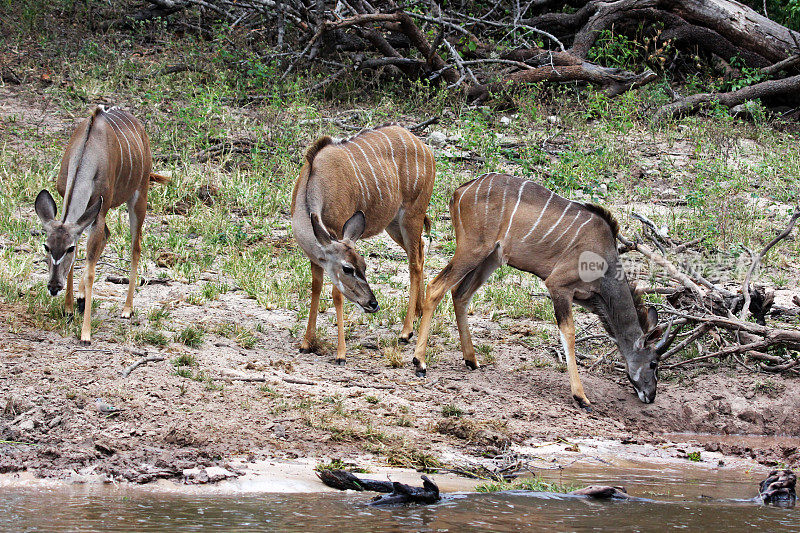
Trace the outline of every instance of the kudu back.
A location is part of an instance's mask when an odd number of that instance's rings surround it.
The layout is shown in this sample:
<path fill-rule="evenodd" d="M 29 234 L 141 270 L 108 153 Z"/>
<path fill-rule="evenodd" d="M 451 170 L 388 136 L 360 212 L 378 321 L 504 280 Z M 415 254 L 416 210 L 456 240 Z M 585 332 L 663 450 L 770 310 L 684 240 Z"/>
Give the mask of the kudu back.
<path fill-rule="evenodd" d="M 129 318 L 132 312 L 132 303 L 141 248 L 141 232 L 146 212 L 148 190 L 150 182 L 164 182 L 168 179 L 151 173 L 152 160 L 149 139 L 141 123 L 130 113 L 119 108 L 99 105 L 95 108 L 90 116 L 80 123 L 70 139 L 62 159 L 56 185 L 57 191 L 63 198 L 61 218 L 56 220 L 56 202 L 47 190 L 40 191 L 35 202 L 35 210 L 43 225 L 46 235 L 45 248 L 49 270 L 48 290 L 54 297 L 66 286 L 65 306 L 68 313 L 74 312 L 73 291 L 73 270 L 77 247 L 82 233 L 90 228 L 87 244 L 85 271 L 79 286 L 78 307 L 84 313 L 80 341 L 87 345 L 91 339 L 92 292 L 97 261 L 102 253 L 109 235 L 105 220 L 108 210 L 127 202 L 132 243 L 132 256 L 127 297 L 122 312 L 122 317 Z"/>
<path fill-rule="evenodd" d="M 575 302 L 598 314 L 604 327 L 615 340 L 626 362 L 628 376 L 642 402 L 649 403 L 655 400 L 658 356 L 667 349 L 669 332 L 657 341 L 661 333 L 655 308 L 646 309 L 628 284 L 616 247 L 617 223 L 608 211 L 598 206 L 570 201 L 531 181 L 508 175 L 489 173 L 464 184 L 455 191 L 450 202 L 450 212 L 456 238 L 456 250 L 453 258 L 428 287 L 414 357 L 417 374 L 424 377 L 426 371 L 425 354 L 433 312 L 447 290 L 451 290 L 465 365 L 473 369 L 478 367 L 467 321 L 467 307 L 474 293 L 498 267 L 506 264 L 534 274 L 543 280 L 551 296 L 566 358 L 572 394 L 580 406 L 589 409 L 590 405 L 579 378 L 575 356 L 575 330 L 571 306 Z"/>
<path fill-rule="evenodd" d="M 357 240 L 374 236 L 385 230 L 407 253 L 410 273 L 410 292 L 408 309 L 399 340 L 407 342 L 412 335 L 414 318 L 419 315 L 424 294 L 423 272 L 424 248 L 422 233 L 430 224 L 426 212 L 433 189 L 435 166 L 433 154 L 414 134 L 396 124 L 365 131 L 344 141 L 335 141 L 327 136 L 320 138 L 307 149 L 303 166 L 293 192 L 292 205 L 292 225 L 295 238 L 311 262 L 312 296 L 307 327 L 300 349 L 305 353 L 314 349 L 318 307 L 324 271 L 333 283 L 332 295 L 337 317 L 338 340 L 336 362 L 340 364 L 345 362 L 345 344 L 343 318 L 343 297 L 359 305 L 367 312 L 375 312 L 380 308 L 366 279 L 365 260 L 354 248 Z"/>

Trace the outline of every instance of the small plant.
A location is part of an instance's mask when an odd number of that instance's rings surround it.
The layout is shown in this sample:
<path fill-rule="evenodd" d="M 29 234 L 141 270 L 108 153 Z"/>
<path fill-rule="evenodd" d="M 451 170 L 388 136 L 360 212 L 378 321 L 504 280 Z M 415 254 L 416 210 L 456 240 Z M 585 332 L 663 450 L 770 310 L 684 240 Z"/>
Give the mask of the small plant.
<path fill-rule="evenodd" d="M 342 460 L 343 459 L 332 459 L 326 463 L 319 462 L 315 467 L 315 471 L 332 470 L 344 470 L 355 473 L 369 473 L 369 470 L 365 468 L 357 466 L 353 463 Z"/>
<path fill-rule="evenodd" d="M 462 409 L 453 404 L 447 404 L 442 407 L 442 416 L 447 417 L 459 417 L 463 416 L 464 412 Z"/>
<path fill-rule="evenodd" d="M 520 490 L 540 492 L 568 493 L 581 487 L 544 481 L 538 478 L 534 477 L 532 478 L 518 479 L 511 481 L 493 481 L 477 485 L 474 489 L 478 492 L 488 493 L 502 491 Z"/>
<path fill-rule="evenodd" d="M 150 344 L 156 346 L 165 346 L 169 344 L 169 339 L 163 332 L 152 329 L 149 330 L 141 331 L 136 332 L 133 337 L 136 342 Z"/>
<path fill-rule="evenodd" d="M 403 366 L 403 358 L 401 350 L 396 346 L 390 346 L 383 349 L 383 354 L 386 360 L 388 365 L 392 368 L 399 368 Z"/>
<path fill-rule="evenodd" d="M 493 353 L 493 347 L 489 344 L 480 344 L 476 347 L 476 351 L 480 356 L 480 363 L 483 365 L 489 365 L 495 363 L 495 357 Z"/>
<path fill-rule="evenodd" d="M 173 366 L 177 367 L 181 367 L 196 366 L 196 360 L 193 354 L 182 354 L 172 360 Z"/>
<path fill-rule="evenodd" d="M 171 314 L 170 310 L 167 307 L 163 306 L 162 307 L 154 308 L 149 311 L 147 317 L 150 323 L 152 328 L 157 329 L 162 327 L 164 321 L 170 318 Z"/>
<path fill-rule="evenodd" d="M 204 341 L 205 331 L 202 327 L 194 326 L 188 326 L 176 335 L 176 341 L 177 341 L 189 347 L 196 348 L 202 345 L 203 341 Z"/>
<path fill-rule="evenodd" d="M 193 373 L 190 367 L 177 367 L 175 371 L 175 375 L 187 379 L 192 379 L 193 377 Z"/>
<path fill-rule="evenodd" d="M 364 398 L 368 403 L 375 405 L 373 404 L 375 404 L 379 403 L 380 399 L 376 397 L 371 395 L 369 395 Z"/>
<path fill-rule="evenodd" d="M 696 462 L 700 462 L 702 461 L 701 454 L 698 450 L 693 452 L 688 452 L 686 456 L 689 461 Z"/>

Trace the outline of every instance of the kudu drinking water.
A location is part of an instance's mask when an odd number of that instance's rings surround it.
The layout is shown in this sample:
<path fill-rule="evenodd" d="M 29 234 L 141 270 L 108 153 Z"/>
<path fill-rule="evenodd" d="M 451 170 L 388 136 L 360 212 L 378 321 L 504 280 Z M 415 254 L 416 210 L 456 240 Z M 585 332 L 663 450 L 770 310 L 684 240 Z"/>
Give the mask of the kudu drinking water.
<path fill-rule="evenodd" d="M 61 220 L 56 220 L 56 202 L 47 190 L 40 191 L 35 202 L 35 210 L 42 223 L 46 233 L 45 247 L 49 272 L 48 290 L 54 297 L 66 286 L 65 307 L 70 314 L 74 311 L 73 292 L 73 268 L 80 236 L 87 228 L 91 228 L 87 242 L 86 267 L 79 286 L 78 307 L 84 313 L 81 334 L 81 343 L 90 344 L 92 296 L 96 265 L 110 235 L 106 225 L 106 215 L 109 209 L 127 202 L 132 244 L 131 268 L 127 296 L 122 312 L 124 318 L 130 318 L 141 248 L 141 232 L 146 212 L 148 190 L 150 181 L 164 183 L 168 179 L 151 173 L 151 151 L 148 137 L 141 123 L 128 112 L 116 107 L 107 108 L 101 105 L 94 109 L 90 117 L 81 122 L 71 137 L 62 159 L 56 187 L 63 200 Z"/>
<path fill-rule="evenodd" d="M 456 250 L 453 258 L 428 286 L 414 358 L 417 374 L 424 377 L 426 371 L 425 354 L 433 312 L 447 290 L 452 289 L 453 302 L 465 364 L 473 370 L 478 367 L 467 321 L 467 307 L 474 293 L 499 266 L 506 264 L 534 274 L 543 280 L 551 296 L 562 343 L 566 356 L 572 395 L 580 406 L 588 409 L 590 405 L 579 378 L 575 355 L 575 331 L 571 303 L 576 302 L 599 315 L 605 328 L 614 339 L 626 362 L 628 376 L 642 402 L 649 403 L 655 399 L 658 357 L 669 346 L 669 331 L 657 342 L 661 333 L 655 308 L 645 309 L 628 284 L 616 247 L 617 223 L 608 211 L 598 206 L 570 201 L 531 181 L 507 175 L 490 173 L 464 184 L 455 191 L 450 202 L 450 212 L 456 238 Z"/>
<path fill-rule="evenodd" d="M 324 272 L 328 274 L 333 284 L 332 295 L 337 317 L 338 339 L 336 362 L 342 364 L 345 360 L 345 343 L 343 319 L 343 296 L 359 305 L 367 312 L 375 312 L 380 308 L 366 279 L 365 262 L 355 249 L 355 241 L 373 236 L 385 230 L 407 253 L 410 273 L 410 291 L 408 310 L 400 336 L 401 342 L 411 339 L 414 320 L 419 314 L 424 293 L 423 280 L 424 247 L 422 237 L 423 227 L 430 228 L 426 212 L 433 189 L 435 164 L 432 152 L 416 136 L 400 126 L 390 125 L 363 132 L 349 139 L 337 142 L 326 136 L 319 139 L 306 151 L 304 163 L 294 189 L 292 203 L 292 225 L 295 238 L 311 262 L 312 294 L 307 327 L 300 351 L 310 351 L 315 338 L 318 307 Z"/>

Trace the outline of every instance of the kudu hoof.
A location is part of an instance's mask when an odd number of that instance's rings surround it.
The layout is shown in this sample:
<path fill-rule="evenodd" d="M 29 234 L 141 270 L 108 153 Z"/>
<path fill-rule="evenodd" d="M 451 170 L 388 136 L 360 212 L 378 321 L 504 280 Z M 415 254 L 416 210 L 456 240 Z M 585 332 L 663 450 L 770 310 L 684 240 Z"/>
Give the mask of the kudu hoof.
<path fill-rule="evenodd" d="M 344 366 L 346 363 L 346 359 L 342 358 L 343 359 L 338 359 L 338 358 L 334 360 L 334 363 L 339 366 Z"/>
<path fill-rule="evenodd" d="M 415 371 L 415 373 L 416 377 L 421 378 L 426 378 L 426 369 L 418 369 L 418 367 Z"/>
<path fill-rule="evenodd" d="M 410 332 L 407 337 L 402 336 L 399 336 L 399 342 L 402 344 L 408 344 L 413 336 L 413 332 Z"/>
<path fill-rule="evenodd" d="M 577 403 L 580 408 L 585 410 L 588 414 L 592 412 L 592 408 L 590 403 L 588 400 L 574 396 L 573 397 L 573 398 Z"/>
<path fill-rule="evenodd" d="M 91 344 L 91 340 L 80 340 L 79 343 L 82 346 L 90 346 Z"/>
<path fill-rule="evenodd" d="M 468 360 L 464 360 L 465 366 L 471 370 L 475 370 L 479 368 L 477 364 L 474 362 Z"/>
<path fill-rule="evenodd" d="M 299 350 L 300 353 L 305 354 L 312 353 L 312 352 L 311 348 L 305 348 L 301 347 Z"/>
<path fill-rule="evenodd" d="M 83 314 L 85 310 L 85 298 L 78 298 L 77 297 L 76 302 L 77 309 L 79 313 Z"/>

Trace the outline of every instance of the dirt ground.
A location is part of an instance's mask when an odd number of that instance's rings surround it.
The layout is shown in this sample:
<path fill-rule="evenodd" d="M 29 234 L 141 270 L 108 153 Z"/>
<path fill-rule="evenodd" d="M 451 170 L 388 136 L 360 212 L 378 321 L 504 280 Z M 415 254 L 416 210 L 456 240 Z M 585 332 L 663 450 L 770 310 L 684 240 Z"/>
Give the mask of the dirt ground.
<path fill-rule="evenodd" d="M 36 328 L 23 304 L 0 304 L 0 473 L 28 472 L 36 476 L 78 480 L 88 475 L 144 483 L 162 478 L 203 482 L 215 479 L 191 469 L 218 466 L 235 475 L 249 464 L 272 458 L 377 459 L 398 466 L 418 466 L 427 459 L 469 457 L 476 461 L 544 443 L 587 437 L 660 445 L 677 440 L 677 433 L 707 433 L 698 446 L 705 450 L 752 458 L 766 465 L 799 463 L 798 447 L 785 439 L 737 442 L 730 435 L 800 435 L 800 382 L 772 375 L 766 388 L 763 377 L 731 367 L 682 373 L 679 379 L 661 380 L 655 404 L 641 404 L 624 375 L 608 368 L 579 370 L 594 409 L 590 414 L 577 408 L 570 396 L 568 378 L 547 347 L 532 348 L 524 341 L 541 321 L 505 318 L 498 321 L 477 313 L 469 318 L 476 345 L 490 344 L 494 362 L 472 372 L 465 369 L 457 343 L 433 339 L 442 349 L 426 380 L 415 378 L 410 362 L 412 346 L 400 346 L 403 365 L 394 369 L 387 362 L 386 347 L 399 331 L 399 324 L 370 331 L 366 326 L 355 326 L 348 341 L 348 364 L 342 367 L 331 364 L 332 355 L 299 354 L 297 334 L 298 312 L 291 309 L 267 310 L 236 288 L 198 306 L 186 300 L 205 280 L 193 285 L 177 282 L 139 287 L 134 302 L 139 312 L 133 320 L 143 320 L 149 310 L 169 306 L 173 323 L 206 325 L 209 332 L 197 349 L 173 342 L 163 347 L 119 342 L 112 333 L 126 323 L 112 312 L 112 303 L 121 306 L 127 286 L 110 283 L 107 275 L 120 273 L 101 269 L 94 294 L 102 301 L 94 315 L 102 321 L 90 347 L 79 346 L 78 338 Z M 231 339 L 214 334 L 211 325 L 232 321 L 257 332 L 255 346 L 245 349 Z M 51 132 L 69 128 L 69 122 L 46 121 L 47 111 L 34 107 L 41 115 L 41 125 Z M 191 354 L 190 378 L 176 374 L 175 359 Z M 96 397 L 123 409 L 110 417 L 96 411 Z M 146 356 L 161 356 L 164 360 L 143 364 L 124 377 L 123 370 Z M 20 216 L 36 223 L 30 206 L 20 206 Z M 2 102 L 6 111 L 25 102 L 10 102 L 8 92 Z M 158 278 L 159 268 L 149 264 L 148 277 Z M 148 219 L 150 228 L 160 222 L 155 218 Z M 686 450 L 675 447 L 676 458 Z"/>

